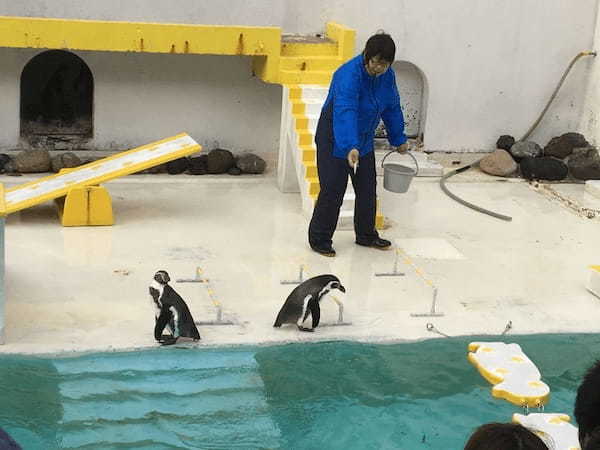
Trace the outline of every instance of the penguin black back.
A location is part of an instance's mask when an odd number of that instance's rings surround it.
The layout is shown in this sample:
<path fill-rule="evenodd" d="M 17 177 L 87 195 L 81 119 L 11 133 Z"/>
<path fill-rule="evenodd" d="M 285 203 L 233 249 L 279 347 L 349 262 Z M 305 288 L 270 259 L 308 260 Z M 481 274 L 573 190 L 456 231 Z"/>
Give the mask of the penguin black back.
<path fill-rule="evenodd" d="M 319 324 L 320 315 L 319 300 L 332 289 L 338 289 L 345 293 L 345 289 L 341 284 L 338 278 L 334 275 L 330 274 L 326 274 L 310 278 L 299 285 L 289 294 L 280 311 L 273 326 L 278 327 L 285 323 L 296 323 L 302 329 L 299 323 L 300 319 L 306 320 L 310 311 L 313 322 L 313 329 Z"/>

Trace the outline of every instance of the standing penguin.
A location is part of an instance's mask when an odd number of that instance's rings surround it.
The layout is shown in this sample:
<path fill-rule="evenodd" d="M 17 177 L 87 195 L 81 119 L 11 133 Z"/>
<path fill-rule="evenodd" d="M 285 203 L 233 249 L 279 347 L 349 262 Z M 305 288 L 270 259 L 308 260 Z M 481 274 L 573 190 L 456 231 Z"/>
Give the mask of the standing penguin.
<path fill-rule="evenodd" d="M 168 284 L 170 278 L 167 272 L 163 270 L 159 270 L 155 274 L 152 282 L 149 288 L 149 292 L 157 309 L 154 333 L 155 339 L 163 345 L 175 344 L 179 337 L 191 338 L 194 340 L 200 340 L 200 336 L 188 307 L 185 302 L 173 288 Z M 171 333 L 171 336 L 161 334 L 166 326 Z"/>
<path fill-rule="evenodd" d="M 322 275 L 306 280 L 294 289 L 287 298 L 279 313 L 273 326 L 278 327 L 286 323 L 296 323 L 299 330 L 304 331 L 313 332 L 318 325 L 320 320 L 320 309 L 319 302 L 330 290 L 337 289 L 344 293 L 346 292 L 344 287 L 336 276 L 329 274 L 327 275 Z M 312 327 L 308 328 L 303 325 L 310 314 L 312 321 Z"/>

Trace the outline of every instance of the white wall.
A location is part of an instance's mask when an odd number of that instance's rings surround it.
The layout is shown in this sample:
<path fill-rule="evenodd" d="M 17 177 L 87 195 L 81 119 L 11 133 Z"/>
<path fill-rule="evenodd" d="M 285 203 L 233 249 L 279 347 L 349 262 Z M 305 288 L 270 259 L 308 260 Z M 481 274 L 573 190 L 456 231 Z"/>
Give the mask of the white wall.
<path fill-rule="evenodd" d="M 250 57 L 203 55 L 185 55 L 91 52 L 76 52 L 88 65 L 94 77 L 94 139 L 89 146 L 99 149 L 121 149 L 133 147 L 185 131 L 208 149 L 218 146 L 236 151 L 249 150 L 261 154 L 273 154 L 278 150 L 281 87 L 264 83 L 252 75 Z M 0 49 L 0 59 L 3 63 L 0 73 L 0 90 L 3 94 L 3 101 L 0 107 L 0 122 L 5 133 L 0 133 L 0 148 L 14 148 L 19 132 L 19 78 L 24 65 L 38 52 L 29 50 Z"/>
<path fill-rule="evenodd" d="M 42 16 L 92 19 L 281 26 L 286 33 L 322 32 L 327 21 L 336 21 L 357 29 L 357 50 L 361 49 L 369 35 L 382 28 L 391 33 L 398 46 L 397 59 L 413 63 L 425 74 L 428 97 L 425 128 L 425 145 L 428 150 L 465 151 L 492 150 L 499 134 L 511 134 L 519 139 L 538 116 L 572 57 L 581 51 L 592 48 L 598 0 L 380 0 L 372 3 L 358 0 L 263 0 L 259 1 L 135 0 L 36 0 L 0 0 L 0 15 Z M 223 139 L 223 130 L 228 130 L 237 142 L 250 140 L 275 149 L 280 105 L 279 89 L 249 78 L 248 61 L 241 58 L 184 56 L 174 65 L 164 56 L 105 53 L 85 56 L 97 78 L 98 96 L 96 129 L 98 144 L 105 145 L 118 138 L 137 140 L 147 133 L 185 128 L 174 125 L 189 126 L 193 116 L 210 121 L 210 125 L 194 123 L 196 131 Z M 574 68 L 548 114 L 531 138 L 544 145 L 552 136 L 580 129 L 591 62 L 588 58 Z M 0 56 L 9 54 L 8 67 L 3 63 L 0 72 L 0 87 L 10 103 L 0 106 L 0 119 L 13 113 L 8 109 L 15 96 L 9 85 L 16 68 L 11 66 L 25 51 L 15 55 L 1 49 Z M 232 116 L 243 121 L 231 130 L 231 122 L 221 123 L 214 118 Z M 176 110 L 170 95 L 194 113 L 188 114 Z M 166 107 L 171 115 L 161 114 L 161 123 L 157 125 L 155 113 Z M 151 123 L 133 122 L 128 117 L 137 117 L 139 121 L 151 119 Z M 7 141 L 6 133 L 1 133 L 0 146 Z M 219 67 L 209 67 L 201 61 L 216 63 Z M 131 115 L 124 113 L 123 105 L 130 107 Z M 236 87 L 228 90 L 227 83 L 233 81 Z"/>
<path fill-rule="evenodd" d="M 600 56 L 593 57 L 586 57 L 590 69 L 586 89 L 585 102 L 583 112 L 581 119 L 580 130 L 593 145 L 600 146 Z M 596 30 L 594 38 L 593 50 L 600 53 L 600 9 L 596 21 Z"/>
<path fill-rule="evenodd" d="M 334 20 L 357 30 L 357 52 L 362 49 L 367 38 L 381 27 L 392 35 L 397 45 L 397 59 L 412 62 L 425 73 L 429 94 L 425 138 L 426 148 L 433 150 L 492 150 L 499 134 L 512 134 L 518 139 L 524 134 L 540 113 L 571 59 L 579 52 L 591 48 L 598 0 L 379 0 L 372 3 L 356 0 L 305 0 L 301 2 L 289 2 L 284 25 L 286 32 L 318 32 L 327 20 Z M 585 97 L 584 87 L 590 63 L 587 59 L 574 68 L 546 117 L 531 138 L 544 145 L 552 136 L 578 130 Z"/>
<path fill-rule="evenodd" d="M 260 26 L 282 26 L 286 7 L 286 1 L 270 0 L 0 0 L 0 15 L 12 16 L 87 19 L 94 20 L 113 20 L 149 22 Z"/>

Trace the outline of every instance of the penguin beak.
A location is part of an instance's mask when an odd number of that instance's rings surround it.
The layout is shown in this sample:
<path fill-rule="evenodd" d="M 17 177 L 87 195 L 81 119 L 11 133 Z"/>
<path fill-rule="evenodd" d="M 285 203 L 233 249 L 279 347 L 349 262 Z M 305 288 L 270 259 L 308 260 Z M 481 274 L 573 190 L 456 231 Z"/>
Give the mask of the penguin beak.
<path fill-rule="evenodd" d="M 341 292 L 345 293 L 346 291 L 345 287 L 343 285 L 339 284 L 338 288 Z"/>

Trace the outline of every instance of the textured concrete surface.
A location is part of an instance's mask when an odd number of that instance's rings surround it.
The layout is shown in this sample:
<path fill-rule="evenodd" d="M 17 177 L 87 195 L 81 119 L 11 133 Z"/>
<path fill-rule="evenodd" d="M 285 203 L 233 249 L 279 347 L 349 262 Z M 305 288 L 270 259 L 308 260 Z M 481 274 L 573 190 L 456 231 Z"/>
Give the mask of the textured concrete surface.
<path fill-rule="evenodd" d="M 435 178 L 417 178 L 406 195 L 383 191 L 380 179 L 380 202 L 389 227 L 381 234 L 396 243 L 398 251 L 380 251 L 355 245 L 353 231 L 339 231 L 333 238 L 338 257 L 328 259 L 310 251 L 306 238 L 307 223 L 302 214 L 299 194 L 280 194 L 273 174 L 253 177 L 136 175 L 105 184 L 112 196 L 116 223 L 113 227 L 61 228 L 52 202 L 8 216 L 6 231 L 6 344 L 0 347 L 2 353 L 46 353 L 128 349 L 157 346 L 153 339 L 154 312 L 146 290 L 156 269 L 168 270 L 174 287 L 186 300 L 197 321 L 215 320 L 216 312 L 204 284 L 174 282 L 178 278 L 193 278 L 199 266 L 210 283 L 214 297 L 223 304 L 223 317 L 236 323 L 231 326 L 200 326 L 201 346 L 273 343 L 307 340 L 353 339 L 363 341 L 391 342 L 439 337 L 435 330 L 448 335 L 501 334 L 510 320 L 513 333 L 595 332 L 600 318 L 600 300 L 585 289 L 591 264 L 600 264 L 598 218 L 589 219 L 523 181 L 497 182 L 492 178 L 448 182 L 453 192 L 476 204 L 513 217 L 513 222 L 504 222 L 463 207 L 442 193 Z M 305 265 L 306 276 L 335 273 L 348 290 L 337 297 L 345 303 L 344 318 L 351 326 L 321 326 L 313 333 L 301 333 L 294 327 L 272 328 L 277 312 L 294 286 L 280 284 L 282 280 L 297 279 L 300 265 Z M 554 185 L 562 196 L 579 201 L 586 199 L 584 185 Z M 337 321 L 337 307 L 330 298 L 322 302 L 322 325 Z M 445 313 L 443 317 L 414 317 L 410 314 L 430 311 L 433 293 L 426 279 L 438 288 L 436 310 Z M 0 177 L 7 187 L 27 181 L 31 177 Z M 405 276 L 379 277 L 374 273 L 392 272 L 395 265 Z"/>

